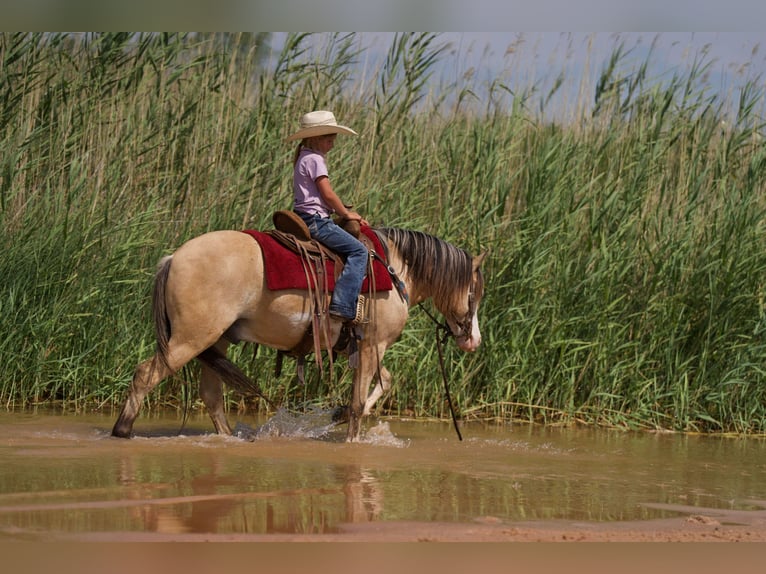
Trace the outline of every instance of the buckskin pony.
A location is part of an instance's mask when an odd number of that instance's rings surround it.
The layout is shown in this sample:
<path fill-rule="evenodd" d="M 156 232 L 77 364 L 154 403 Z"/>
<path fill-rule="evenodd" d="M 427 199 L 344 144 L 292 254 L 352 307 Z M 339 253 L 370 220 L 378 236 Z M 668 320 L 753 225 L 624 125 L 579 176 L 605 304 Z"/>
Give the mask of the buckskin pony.
<path fill-rule="evenodd" d="M 125 401 L 111 434 L 118 437 L 130 437 L 143 400 L 156 385 L 195 358 L 201 362 L 200 396 L 218 433 L 232 434 L 224 413 L 222 383 L 261 392 L 226 356 L 227 345 L 244 341 L 257 343 L 282 351 L 293 349 L 302 340 L 313 317 L 313 300 L 304 289 L 270 290 L 267 285 L 264 253 L 251 235 L 235 230 L 212 231 L 191 239 L 159 262 L 155 278 L 152 302 L 157 347 L 154 355 L 136 367 Z M 375 403 L 391 386 L 391 374 L 381 363 L 385 352 L 399 337 L 405 326 L 411 307 L 430 298 L 445 319 L 461 350 L 472 352 L 482 343 L 477 313 L 483 293 L 484 283 L 480 266 L 487 252 L 475 257 L 443 240 L 422 232 L 392 228 L 375 229 L 383 245 L 392 274 L 401 285 L 402 290 L 377 291 L 368 303 L 371 322 L 355 327 L 362 330 L 357 350 L 358 360 L 353 372 L 352 395 L 348 411 L 347 441 L 357 441 L 360 437 L 362 416 L 369 414 Z M 338 321 L 330 321 L 322 349 L 331 349 L 337 342 L 343 325 Z"/>

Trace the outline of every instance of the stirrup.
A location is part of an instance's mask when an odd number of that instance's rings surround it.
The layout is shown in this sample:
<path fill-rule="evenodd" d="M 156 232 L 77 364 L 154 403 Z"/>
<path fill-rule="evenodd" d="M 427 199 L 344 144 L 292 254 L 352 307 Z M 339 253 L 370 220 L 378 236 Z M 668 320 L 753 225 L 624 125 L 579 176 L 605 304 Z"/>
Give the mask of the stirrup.
<path fill-rule="evenodd" d="M 369 319 L 366 314 L 366 300 L 364 296 L 360 294 L 358 298 L 356 309 L 356 313 L 355 317 L 351 323 L 355 325 L 369 323 Z"/>
<path fill-rule="evenodd" d="M 364 324 L 370 322 L 365 313 L 366 307 L 365 302 L 365 298 L 363 295 L 359 295 L 357 303 L 355 316 L 352 318 L 347 318 L 332 311 L 329 312 L 330 317 L 343 322 L 344 323 L 352 325 Z"/>

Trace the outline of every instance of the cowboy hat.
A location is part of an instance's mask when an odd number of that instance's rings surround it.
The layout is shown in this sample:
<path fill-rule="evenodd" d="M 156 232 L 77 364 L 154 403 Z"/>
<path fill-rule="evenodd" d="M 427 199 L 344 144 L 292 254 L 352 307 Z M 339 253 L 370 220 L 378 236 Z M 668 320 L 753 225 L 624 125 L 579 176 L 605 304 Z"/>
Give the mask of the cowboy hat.
<path fill-rule="evenodd" d="M 343 133 L 351 135 L 358 135 L 355 131 L 347 127 L 338 124 L 333 113 L 328 111 L 313 111 L 303 115 L 300 120 L 300 129 L 293 134 L 287 137 L 285 141 L 290 141 L 323 135 L 337 133 Z"/>

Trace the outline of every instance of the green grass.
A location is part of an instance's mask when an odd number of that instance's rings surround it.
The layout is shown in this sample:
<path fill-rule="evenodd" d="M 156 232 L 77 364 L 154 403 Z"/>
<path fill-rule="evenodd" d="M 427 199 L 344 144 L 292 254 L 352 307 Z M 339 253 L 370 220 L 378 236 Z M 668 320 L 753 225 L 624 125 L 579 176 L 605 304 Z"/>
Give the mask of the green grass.
<path fill-rule="evenodd" d="M 450 344 L 447 353 L 453 398 L 465 417 L 687 431 L 766 433 L 766 323 L 764 311 L 766 145 L 762 142 L 764 93 L 757 80 L 744 80 L 735 98 L 714 94 L 705 80 L 711 64 L 701 56 L 688 70 L 660 80 L 650 78 L 650 59 L 631 67 L 620 44 L 603 64 L 588 107 L 568 101 L 573 117 L 553 121 L 545 106 L 554 100 L 538 86 L 474 85 L 468 77 L 437 83 L 435 69 L 450 55 L 437 35 L 399 34 L 375 74 L 354 76 L 365 53 L 354 35 L 325 35 L 318 49 L 307 35 L 290 35 L 273 69 L 263 66 L 263 37 L 248 35 L 17 35 L 0 33 L 0 255 L 0 404 L 12 409 L 50 403 L 80 410 L 119 406 L 135 365 L 153 350 L 148 301 L 156 260 L 191 237 L 212 229 L 268 228 L 272 212 L 290 205 L 291 145 L 282 143 L 304 111 L 326 107 L 362 135 L 340 141 L 330 158 L 335 188 L 375 224 L 426 230 L 472 251 L 492 249 L 486 265 L 487 290 L 480 312 L 484 343 L 478 354 L 462 355 Z M 382 406 L 385 412 L 447 417 L 431 321 L 416 309 L 400 341 L 386 355 L 396 386 Z M 238 364 L 259 380 L 268 395 L 293 404 L 315 401 L 337 404 L 347 400 L 350 378 L 345 364 L 336 365 L 334 381 L 321 380 L 311 368 L 306 389 L 294 384 L 292 365 L 277 379 L 270 350 L 242 347 L 232 353 Z M 168 379 L 148 400 L 149 407 L 180 406 L 186 377 Z M 229 405 L 234 409 L 242 400 L 232 392 Z"/>

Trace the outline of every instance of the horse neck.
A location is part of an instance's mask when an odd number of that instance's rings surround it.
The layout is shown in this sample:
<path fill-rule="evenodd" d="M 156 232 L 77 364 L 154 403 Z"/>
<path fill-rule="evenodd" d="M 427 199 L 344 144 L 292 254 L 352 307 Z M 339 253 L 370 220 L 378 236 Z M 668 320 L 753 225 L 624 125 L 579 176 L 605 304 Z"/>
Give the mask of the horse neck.
<path fill-rule="evenodd" d="M 388 263 L 395 273 L 397 278 L 403 282 L 409 305 L 411 307 L 427 299 L 430 295 L 422 290 L 408 273 L 402 257 L 395 247 L 390 244 L 386 245 L 386 254 Z"/>
<path fill-rule="evenodd" d="M 412 273 L 409 273 L 399 253 L 393 248 L 389 253 L 389 262 L 405 285 L 407 295 L 409 299 L 409 306 L 412 307 L 433 297 L 435 292 L 434 286 L 425 281 L 417 281 L 413 278 Z"/>
<path fill-rule="evenodd" d="M 410 306 L 414 306 L 433 297 L 433 291 L 429 286 L 413 281 L 405 275 L 404 282 L 405 282 L 410 301 L 409 302 Z"/>

